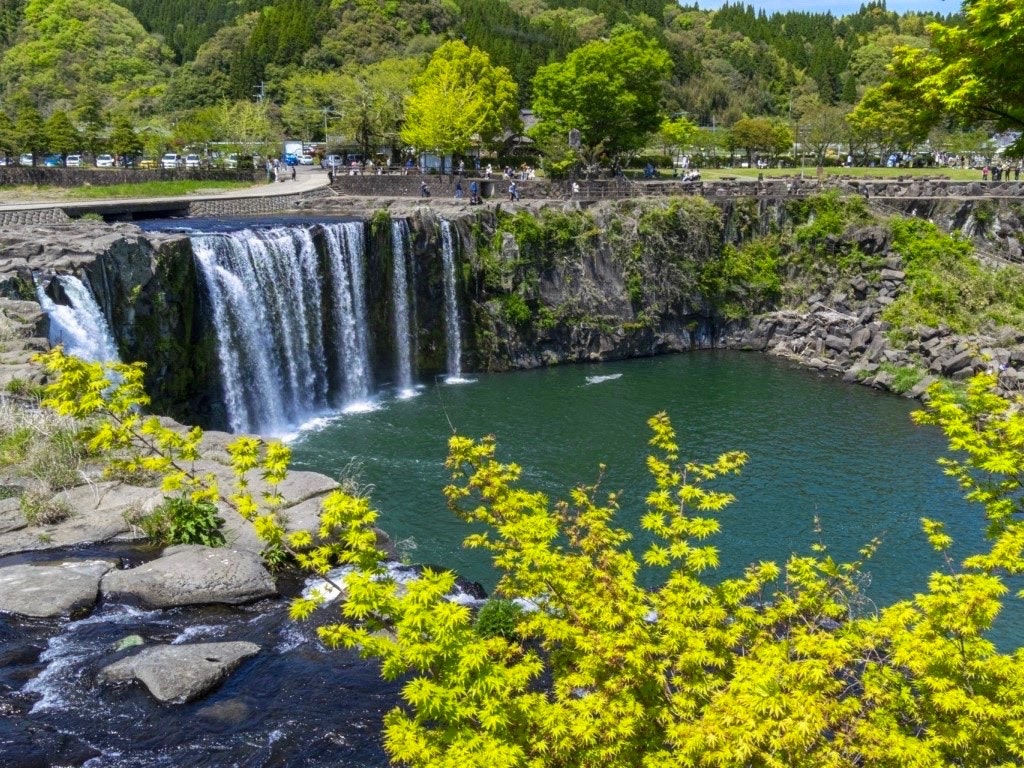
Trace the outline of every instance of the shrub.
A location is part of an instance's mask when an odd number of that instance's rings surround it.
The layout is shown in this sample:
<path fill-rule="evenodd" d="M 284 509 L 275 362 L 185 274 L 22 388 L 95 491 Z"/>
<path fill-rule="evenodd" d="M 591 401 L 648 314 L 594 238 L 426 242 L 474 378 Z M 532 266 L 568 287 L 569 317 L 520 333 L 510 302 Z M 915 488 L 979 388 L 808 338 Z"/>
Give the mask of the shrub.
<path fill-rule="evenodd" d="M 219 516 L 215 505 L 205 501 L 194 501 L 187 497 L 180 496 L 167 499 L 152 512 L 132 521 L 140 527 L 150 541 L 157 546 L 165 546 L 179 544 L 196 544 L 213 547 L 222 546 L 227 542 L 221 530 L 224 520 Z"/>
<path fill-rule="evenodd" d="M 511 638 L 516 634 L 516 627 L 522 613 L 520 606 L 513 601 L 501 599 L 491 599 L 478 612 L 475 622 L 476 631 L 483 637 L 488 638 L 496 637 Z"/>

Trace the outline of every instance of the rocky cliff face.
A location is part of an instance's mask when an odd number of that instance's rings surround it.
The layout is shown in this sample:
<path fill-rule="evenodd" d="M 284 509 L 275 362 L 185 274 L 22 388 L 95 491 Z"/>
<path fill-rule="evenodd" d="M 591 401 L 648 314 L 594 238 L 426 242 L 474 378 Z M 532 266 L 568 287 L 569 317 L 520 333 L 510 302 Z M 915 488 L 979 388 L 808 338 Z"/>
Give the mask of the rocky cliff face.
<path fill-rule="evenodd" d="M 1018 388 L 1024 378 L 1024 353 L 1012 333 L 964 338 L 942 328 L 906 329 L 905 342 L 894 347 L 880 314 L 903 291 L 904 267 L 881 227 L 864 226 L 853 234 L 822 237 L 815 262 L 790 262 L 779 286 L 758 284 L 757 265 L 734 260 L 736 245 L 782 231 L 792 213 L 786 202 L 736 198 L 712 202 L 697 198 L 605 202 L 584 208 L 575 203 L 517 205 L 513 210 L 447 204 L 358 211 L 367 220 L 365 266 L 371 362 L 379 380 L 387 380 L 394 359 L 392 219 L 407 222 L 416 373 L 420 380 L 445 370 L 446 346 L 440 222 L 446 219 L 453 229 L 466 370 L 497 371 L 579 361 L 598 361 L 720 346 L 767 351 L 880 387 L 917 392 L 925 375 L 962 376 L 995 365 L 1005 388 Z M 116 336 L 123 359 L 147 362 L 147 385 L 156 409 L 184 421 L 218 427 L 225 425 L 213 314 L 186 235 L 143 233 L 137 226 L 79 222 L 8 231 L 0 235 L 0 295 L 31 300 L 36 282 L 53 273 L 74 273 L 90 285 Z M 980 201 L 966 214 L 963 200 L 906 202 L 940 217 L 948 226 L 966 231 L 983 219 L 1019 246 L 1020 223 L 1015 205 L 999 206 L 990 217 L 980 211 L 994 201 Z M 913 386 L 906 387 L 906 368 L 919 371 Z"/>

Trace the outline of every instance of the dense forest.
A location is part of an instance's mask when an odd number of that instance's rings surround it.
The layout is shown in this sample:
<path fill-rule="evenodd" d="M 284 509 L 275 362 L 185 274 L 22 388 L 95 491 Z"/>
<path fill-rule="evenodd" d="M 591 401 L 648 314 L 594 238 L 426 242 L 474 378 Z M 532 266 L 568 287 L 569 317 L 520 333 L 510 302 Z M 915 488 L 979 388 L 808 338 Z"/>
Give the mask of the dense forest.
<path fill-rule="evenodd" d="M 33 109 L 43 121 L 56 113 L 69 115 L 80 131 L 89 122 L 102 134 L 120 119 L 133 122 L 147 148 L 218 137 L 227 126 L 252 125 L 243 103 L 260 102 L 274 130 L 310 140 L 375 133 L 378 141 L 398 141 L 395 125 L 366 128 L 371 121 L 393 120 L 414 76 L 423 70 L 431 53 L 447 41 L 458 40 L 489 55 L 492 65 L 506 68 L 515 84 L 520 108 L 531 108 L 537 69 L 566 59 L 570 53 L 627 25 L 657 43 L 670 57 L 671 67 L 662 85 L 661 110 L 665 116 L 684 116 L 698 126 L 730 127 L 743 118 L 794 120 L 799 112 L 827 107 L 849 112 L 868 90 L 882 83 L 895 46 L 927 46 L 926 27 L 935 15 L 887 11 L 884 1 L 867 3 L 846 17 L 806 12 L 767 13 L 735 3 L 713 12 L 661 0 L 278 0 L 263 5 L 253 0 L 0 0 L 0 133 Z M 11 139 L 1 149 L 18 150 Z"/>

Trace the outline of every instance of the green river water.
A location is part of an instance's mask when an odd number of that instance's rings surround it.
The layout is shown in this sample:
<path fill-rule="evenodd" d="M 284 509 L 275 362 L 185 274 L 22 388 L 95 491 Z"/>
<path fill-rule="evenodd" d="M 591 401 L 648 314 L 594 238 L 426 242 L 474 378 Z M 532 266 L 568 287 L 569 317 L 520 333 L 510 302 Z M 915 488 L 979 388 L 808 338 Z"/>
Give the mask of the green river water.
<path fill-rule="evenodd" d="M 335 475 L 353 459 L 361 465 L 361 481 L 371 484 L 381 527 L 409 546 L 412 561 L 447 566 L 491 589 L 495 578 L 484 554 L 460 547 L 468 529 L 448 511 L 441 491 L 448 479 L 442 463 L 452 426 L 465 436 L 497 435 L 500 459 L 522 465 L 524 484 L 560 498 L 575 484 L 594 482 L 600 462 L 608 465 L 603 488 L 622 492 L 619 525 L 638 533 L 644 498 L 651 486 L 644 464 L 650 434 L 645 420 L 662 409 L 671 416 L 684 459 L 706 461 L 727 450 L 746 450 L 750 460 L 740 476 L 727 478 L 716 487 L 734 492 L 738 500 L 721 513 L 722 531 L 713 542 L 721 551 L 720 576 L 733 575 L 755 560 L 783 561 L 791 552 L 805 552 L 816 539 L 813 520 L 820 517 L 823 541 L 837 559 L 852 559 L 873 536 L 884 540 L 868 567 L 867 596 L 881 605 L 925 589 L 928 574 L 944 566 L 920 532 L 919 518 L 927 516 L 946 521 L 961 557 L 981 542 L 983 522 L 980 508 L 963 501 L 956 486 L 935 463 L 945 448 L 943 436 L 934 428 L 916 427 L 909 418 L 918 403 L 838 381 L 758 354 L 703 352 L 691 354 L 472 377 L 471 383 L 424 385 L 417 397 L 404 400 L 383 398 L 374 410 L 333 417 L 301 432 L 293 442 L 294 466 Z M 1019 645 L 1024 616 L 1018 601 L 1012 603 L 994 631 L 1001 644 Z"/>

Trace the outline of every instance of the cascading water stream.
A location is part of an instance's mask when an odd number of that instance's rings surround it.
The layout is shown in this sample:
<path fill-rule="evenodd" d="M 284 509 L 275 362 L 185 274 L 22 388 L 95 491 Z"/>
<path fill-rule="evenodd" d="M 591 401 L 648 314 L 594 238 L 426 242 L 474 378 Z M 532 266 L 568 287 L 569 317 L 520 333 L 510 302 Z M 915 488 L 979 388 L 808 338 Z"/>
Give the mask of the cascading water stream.
<path fill-rule="evenodd" d="M 53 278 L 59 283 L 70 302 L 70 306 L 56 303 L 46 294 L 41 285 L 37 285 L 36 292 L 39 303 L 49 318 L 49 340 L 52 345 L 63 344 L 65 353 L 90 361 L 118 361 L 119 357 L 116 344 L 109 328 L 106 318 L 91 291 L 83 282 L 73 275 L 58 275 Z"/>
<path fill-rule="evenodd" d="M 413 330 L 410 324 L 409 287 L 407 272 L 407 255 L 406 244 L 408 237 L 408 222 L 404 219 L 392 220 L 392 307 L 395 342 L 396 383 L 400 397 L 406 398 L 415 395 L 413 384 L 413 362 L 411 344 Z"/>
<path fill-rule="evenodd" d="M 441 220 L 443 270 L 447 355 L 447 381 L 452 382 L 461 381 L 461 333 L 456 288 L 453 236 L 449 220 Z"/>
<path fill-rule="evenodd" d="M 337 337 L 334 350 L 336 370 L 344 372 L 344 391 L 342 401 L 333 404 L 348 410 L 359 410 L 367 407 L 370 399 L 371 383 L 363 261 L 365 250 L 363 227 L 360 223 L 330 224 L 324 227 L 328 248 L 328 258 L 333 304 L 333 316 Z"/>
<path fill-rule="evenodd" d="M 311 233 L 305 228 L 276 228 L 192 236 L 194 254 L 206 284 L 213 309 L 227 416 L 231 430 L 275 434 L 328 408 L 328 364 L 323 330 L 320 322 L 322 302 L 317 256 Z"/>

